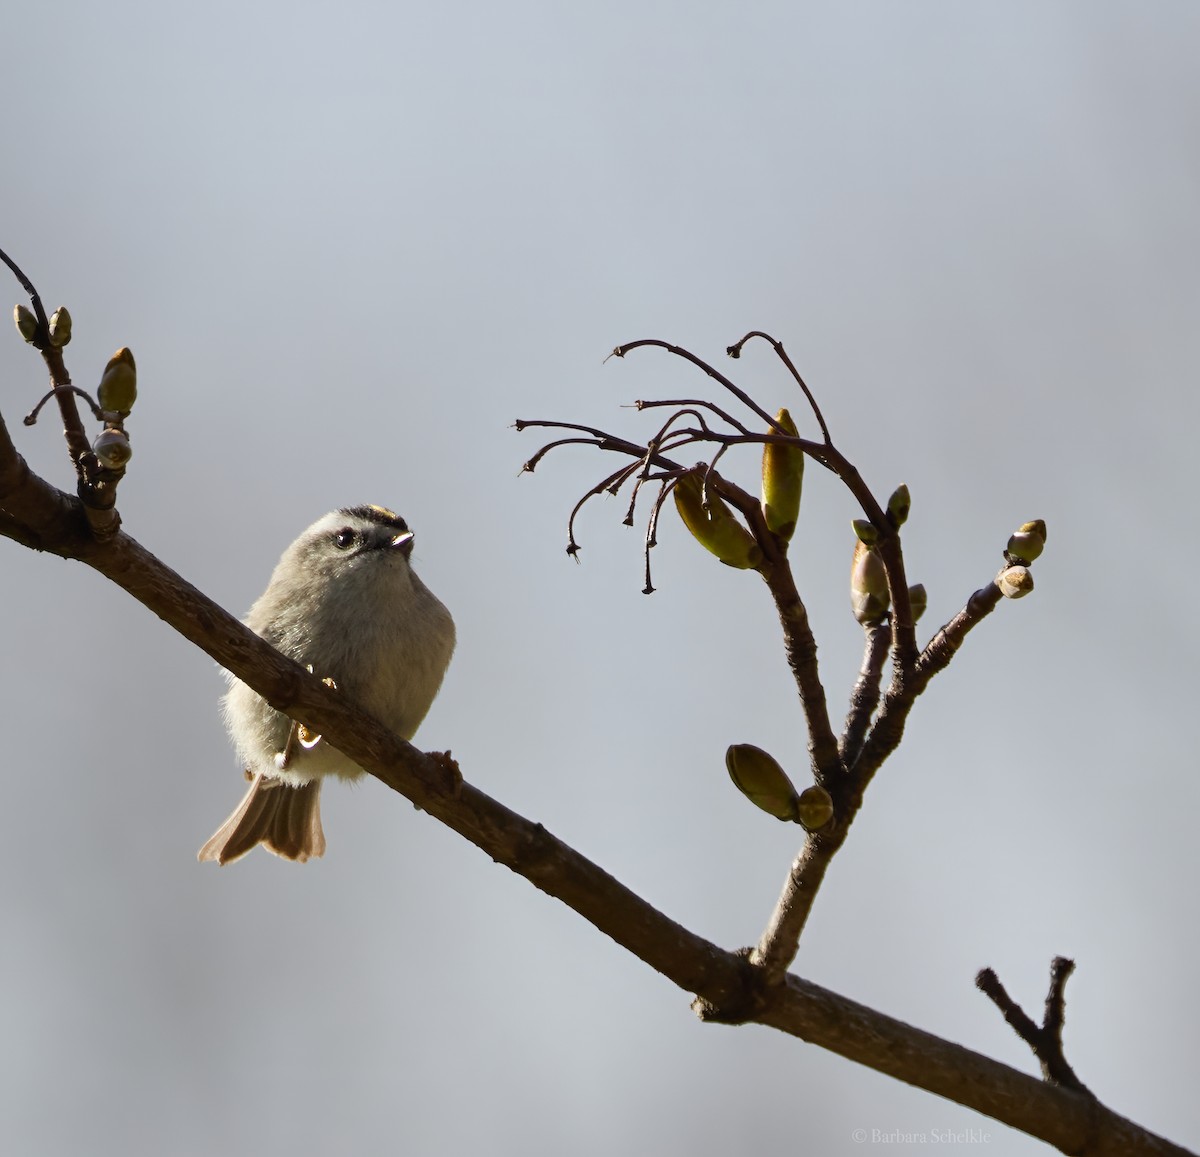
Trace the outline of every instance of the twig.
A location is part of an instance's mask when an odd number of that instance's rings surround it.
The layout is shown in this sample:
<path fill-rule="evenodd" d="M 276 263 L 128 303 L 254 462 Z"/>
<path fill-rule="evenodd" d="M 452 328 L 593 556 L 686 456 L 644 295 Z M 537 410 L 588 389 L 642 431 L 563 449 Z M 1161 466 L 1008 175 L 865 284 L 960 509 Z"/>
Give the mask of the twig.
<path fill-rule="evenodd" d="M 684 408 L 699 407 L 709 410 L 738 431 L 745 434 L 751 433 L 751 431 L 725 411 L 709 401 L 701 399 L 664 399 L 662 400 L 638 400 L 633 403 L 633 407 L 640 411 L 654 408 L 673 407 Z"/>
<path fill-rule="evenodd" d="M 865 651 L 858 678 L 850 696 L 850 704 L 839 751 L 846 766 L 853 765 L 860 752 L 874 712 L 879 703 L 882 672 L 887 656 L 891 637 L 889 629 L 881 623 L 868 623 L 864 625 Z"/>
<path fill-rule="evenodd" d="M 106 469 L 93 452 L 82 423 L 75 398 L 80 391 L 73 386 L 64 361 L 63 350 L 49 341 L 49 324 L 40 296 L 30 279 L 4 251 L 0 249 L 0 259 L 14 274 L 29 295 L 38 321 L 38 335 L 33 343 L 42 355 L 50 374 L 51 394 L 57 401 L 63 422 L 63 430 L 70 459 L 75 469 L 77 478 L 76 490 L 93 533 L 99 539 L 115 533 L 121 522 L 115 507 L 117 485 L 124 475 L 124 468 Z"/>
<path fill-rule="evenodd" d="M 967 633 L 993 609 L 1002 596 L 994 583 L 973 594 L 966 607 L 936 634 L 907 680 L 893 679 L 867 736 L 852 762 L 847 761 L 845 776 L 827 775 L 819 780 L 833 798 L 835 808 L 834 821 L 810 837 L 791 866 L 767 926 L 750 959 L 763 970 L 763 983 L 769 986 L 780 984 L 797 952 L 801 936 L 829 864 L 845 842 L 854 819 L 861 808 L 866 789 L 880 766 L 899 744 L 909 712 L 934 675 L 946 667 Z"/>
<path fill-rule="evenodd" d="M 44 395 L 30 412 L 23 420 L 24 426 L 33 426 L 36 422 L 40 412 L 47 402 L 57 397 L 60 391 L 67 391 L 86 402 L 97 422 L 105 422 L 104 413 L 87 392 L 72 385 L 54 387 Z"/>
<path fill-rule="evenodd" d="M 993 1117 L 1068 1152 L 1087 1151 L 1091 1157 L 1137 1157 L 1152 1154 L 1184 1156 L 1187 1152 L 1070 1090 L 1054 1087 L 794 976 L 767 992 L 744 955 L 724 950 L 672 920 L 552 834 L 449 773 L 445 760 L 419 752 L 261 639 L 122 532 L 100 543 L 91 535 L 80 504 L 32 474 L 16 452 L 0 420 L 0 535 L 19 524 L 21 541 L 36 540 L 41 549 L 82 561 L 117 584 L 282 712 L 299 719 L 377 778 L 548 894 L 562 901 L 616 942 L 697 999 L 697 1011 L 711 1019 L 754 1020 Z"/>
<path fill-rule="evenodd" d="M 1053 960 L 1042 1025 L 1037 1025 L 1009 995 L 993 969 L 985 968 L 977 974 L 976 985 L 999 1008 L 1008 1024 L 1031 1049 L 1041 1066 L 1044 1079 L 1048 1082 L 1089 1096 L 1093 1095 L 1079 1079 L 1065 1057 L 1062 1037 L 1065 1015 L 1065 984 L 1076 967 L 1072 960 L 1060 956 Z"/>
<path fill-rule="evenodd" d="M 616 347 L 612 352 L 612 356 L 623 359 L 632 350 L 644 347 L 654 347 L 663 349 L 696 365 L 730 392 L 750 410 L 765 421 L 768 427 L 783 433 L 782 429 L 775 420 L 739 387 L 723 374 L 705 361 L 682 347 L 657 339 L 641 339 Z"/>
<path fill-rule="evenodd" d="M 830 433 L 818 404 L 814 396 L 783 347 L 782 343 L 762 331 L 752 331 L 726 349 L 727 355 L 735 359 L 740 358 L 742 348 L 750 340 L 756 337 L 767 341 L 801 388 L 816 418 L 822 432 L 826 445 L 833 445 Z"/>

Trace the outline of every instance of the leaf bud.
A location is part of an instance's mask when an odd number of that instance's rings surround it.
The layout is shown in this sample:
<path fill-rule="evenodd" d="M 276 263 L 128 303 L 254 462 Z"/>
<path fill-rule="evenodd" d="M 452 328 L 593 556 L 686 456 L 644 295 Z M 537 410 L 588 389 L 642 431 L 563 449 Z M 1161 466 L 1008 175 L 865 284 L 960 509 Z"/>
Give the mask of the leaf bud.
<path fill-rule="evenodd" d="M 834 807 L 832 798 L 826 789 L 818 785 L 812 785 L 800 793 L 796 808 L 797 819 L 807 831 L 814 832 L 827 825 L 834 815 Z"/>
<path fill-rule="evenodd" d="M 72 320 L 68 310 L 65 306 L 60 306 L 50 318 L 48 335 L 51 346 L 61 348 L 70 342 L 72 331 Z"/>
<path fill-rule="evenodd" d="M 795 529 L 801 498 L 805 455 L 800 448 L 767 442 L 763 447 L 761 475 L 761 505 L 768 528 L 786 542 L 791 539 Z M 798 430 L 788 410 L 781 407 L 775 419 L 786 434 L 798 438 Z"/>
<path fill-rule="evenodd" d="M 101 410 L 123 416 L 130 412 L 137 397 L 137 382 L 136 367 L 132 353 L 128 347 L 122 347 L 108 360 L 97 391 L 97 397 Z"/>
<path fill-rule="evenodd" d="M 753 569 L 762 561 L 762 550 L 752 535 L 717 494 L 710 489 L 706 508 L 703 499 L 703 484 L 699 473 L 691 472 L 680 477 L 674 488 L 676 506 L 682 520 L 697 541 L 726 564 L 739 569 Z"/>
<path fill-rule="evenodd" d="M 1005 555 L 1007 560 L 1015 564 L 1031 564 L 1042 554 L 1046 543 L 1046 524 L 1042 519 L 1023 523 L 1009 539 Z"/>
<path fill-rule="evenodd" d="M 115 470 L 123 468 L 132 457 L 132 450 L 126 435 L 120 430 L 109 427 L 103 430 L 93 442 L 92 449 L 103 466 L 109 469 Z"/>
<path fill-rule="evenodd" d="M 887 512 L 892 525 L 898 528 L 904 524 L 910 511 L 911 503 L 910 493 L 906 484 L 901 484 L 891 495 L 887 504 Z"/>
<path fill-rule="evenodd" d="M 856 541 L 850 577 L 850 591 L 853 614 L 858 622 L 865 624 L 879 621 L 887 612 L 890 601 L 885 568 L 877 552 L 869 548 L 861 541 Z"/>
<path fill-rule="evenodd" d="M 1002 570 L 997 577 L 996 582 L 1003 596 L 1010 599 L 1022 598 L 1033 590 L 1034 582 L 1032 574 L 1025 566 L 1015 565 Z"/>
<path fill-rule="evenodd" d="M 799 798 L 791 781 L 778 762 L 765 750 L 750 744 L 735 744 L 728 747 L 726 754 L 726 765 L 733 783 L 752 803 L 780 820 L 793 821 L 797 818 Z"/>
<path fill-rule="evenodd" d="M 17 304 L 14 309 L 14 320 L 17 330 L 25 341 L 31 343 L 36 339 L 38 331 L 38 324 L 36 316 L 30 309 L 22 304 Z"/>
<path fill-rule="evenodd" d="M 852 527 L 859 542 L 868 547 L 873 547 L 878 544 L 880 537 L 879 532 L 869 520 L 856 518 L 852 520 Z"/>
<path fill-rule="evenodd" d="M 914 624 L 920 619 L 927 607 L 927 592 L 923 584 L 915 584 L 908 588 L 909 601 Z"/>

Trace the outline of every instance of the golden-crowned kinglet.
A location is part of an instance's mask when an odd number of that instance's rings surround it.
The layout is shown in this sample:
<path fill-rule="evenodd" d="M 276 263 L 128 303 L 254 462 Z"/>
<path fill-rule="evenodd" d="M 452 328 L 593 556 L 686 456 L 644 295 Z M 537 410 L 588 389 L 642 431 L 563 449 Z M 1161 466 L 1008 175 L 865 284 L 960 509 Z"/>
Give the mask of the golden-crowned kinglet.
<path fill-rule="evenodd" d="M 245 623 L 280 651 L 334 684 L 337 690 L 406 740 L 413 736 L 437 694 L 455 646 L 455 628 L 449 612 L 412 571 L 409 560 L 414 538 L 405 520 L 380 506 L 360 506 L 331 512 L 308 528 L 282 555 L 267 588 L 248 613 Z M 223 701 L 224 718 L 252 785 L 236 810 L 199 852 L 199 859 L 231 863 L 260 843 L 280 857 L 301 861 L 324 854 L 325 842 L 319 814 L 319 791 L 322 776 L 356 779 L 365 773 L 346 756 L 275 709 L 245 684 L 230 676 L 230 689 Z"/>

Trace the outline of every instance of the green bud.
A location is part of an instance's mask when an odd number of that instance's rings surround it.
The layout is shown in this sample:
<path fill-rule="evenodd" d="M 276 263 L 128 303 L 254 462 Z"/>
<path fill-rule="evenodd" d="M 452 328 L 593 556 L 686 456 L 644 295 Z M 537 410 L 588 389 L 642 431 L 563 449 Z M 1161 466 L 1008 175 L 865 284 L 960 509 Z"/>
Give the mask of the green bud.
<path fill-rule="evenodd" d="M 799 798 L 791 781 L 777 761 L 768 753 L 752 744 L 736 744 L 728 747 L 726 755 L 727 768 L 734 784 L 752 803 L 780 820 L 795 821 Z"/>
<path fill-rule="evenodd" d="M 890 496 L 887 506 L 887 512 L 892 523 L 897 528 L 903 525 L 907 519 L 911 505 L 911 499 L 909 491 L 906 485 L 902 484 Z"/>
<path fill-rule="evenodd" d="M 694 472 L 680 477 L 673 491 L 678 512 L 685 525 L 700 544 L 726 564 L 741 569 L 754 569 L 762 560 L 762 550 L 750 533 L 718 495 L 709 490 L 707 509 L 703 502 L 703 484 L 699 474 Z"/>
<path fill-rule="evenodd" d="M 66 307 L 62 306 L 57 309 L 51 317 L 49 324 L 49 340 L 51 345 L 56 348 L 62 348 L 71 341 L 72 319 Z"/>
<path fill-rule="evenodd" d="M 997 577 L 996 582 L 1003 596 L 1012 599 L 1022 598 L 1033 590 L 1034 584 L 1032 573 L 1025 566 L 1015 565 L 1002 570 Z"/>
<path fill-rule="evenodd" d="M 761 501 L 764 517 L 769 529 L 785 541 L 790 541 L 795 529 L 801 499 L 805 454 L 798 448 L 768 443 L 763 446 L 761 482 Z M 798 430 L 787 408 L 781 408 L 775 419 L 787 434 L 798 438 Z"/>
<path fill-rule="evenodd" d="M 882 561 L 877 552 L 869 548 L 861 541 L 856 541 L 850 577 L 850 592 L 853 612 L 857 621 L 865 624 L 880 621 L 887 612 L 890 601 L 885 570 Z"/>
<path fill-rule="evenodd" d="M 909 600 L 914 623 L 920 619 L 927 607 L 927 593 L 923 584 L 915 584 L 908 588 Z"/>
<path fill-rule="evenodd" d="M 125 466 L 132 456 L 132 450 L 127 437 L 122 431 L 110 427 L 103 430 L 93 443 L 92 448 L 102 465 L 109 469 L 120 469 Z"/>
<path fill-rule="evenodd" d="M 797 819 L 807 831 L 814 832 L 827 825 L 834 815 L 834 807 L 832 798 L 826 789 L 817 785 L 812 785 L 799 794 L 796 810 Z"/>
<path fill-rule="evenodd" d="M 873 547 L 878 544 L 880 536 L 878 531 L 871 522 L 865 519 L 852 519 L 852 527 L 859 542 L 864 544 L 868 547 Z"/>
<path fill-rule="evenodd" d="M 17 330 L 25 341 L 31 343 L 37 338 L 38 326 L 37 318 L 31 309 L 19 303 L 14 309 L 14 320 Z"/>
<path fill-rule="evenodd" d="M 97 392 L 97 397 L 101 410 L 110 413 L 114 413 L 124 416 L 130 412 L 137 397 L 137 382 L 136 367 L 132 353 L 127 347 L 122 347 L 109 359 L 102 376 Z"/>
<path fill-rule="evenodd" d="M 1023 524 L 1009 539 L 1006 551 L 1006 559 L 1015 564 L 1031 564 L 1042 554 L 1046 543 L 1046 526 L 1044 520 L 1034 520 Z"/>

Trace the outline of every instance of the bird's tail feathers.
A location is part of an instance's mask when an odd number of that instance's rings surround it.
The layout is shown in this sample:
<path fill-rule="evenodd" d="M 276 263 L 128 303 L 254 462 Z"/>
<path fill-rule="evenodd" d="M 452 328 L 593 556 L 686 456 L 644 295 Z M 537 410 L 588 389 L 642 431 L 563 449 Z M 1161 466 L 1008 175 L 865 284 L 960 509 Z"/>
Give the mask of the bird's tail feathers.
<path fill-rule="evenodd" d="M 301 862 L 323 855 L 326 845 L 320 818 L 319 803 L 320 779 L 315 779 L 299 787 L 293 787 L 260 773 L 254 776 L 249 789 L 237 808 L 199 852 L 199 861 L 215 861 L 222 865 L 236 861 L 260 843 L 268 850 L 284 858 Z"/>

